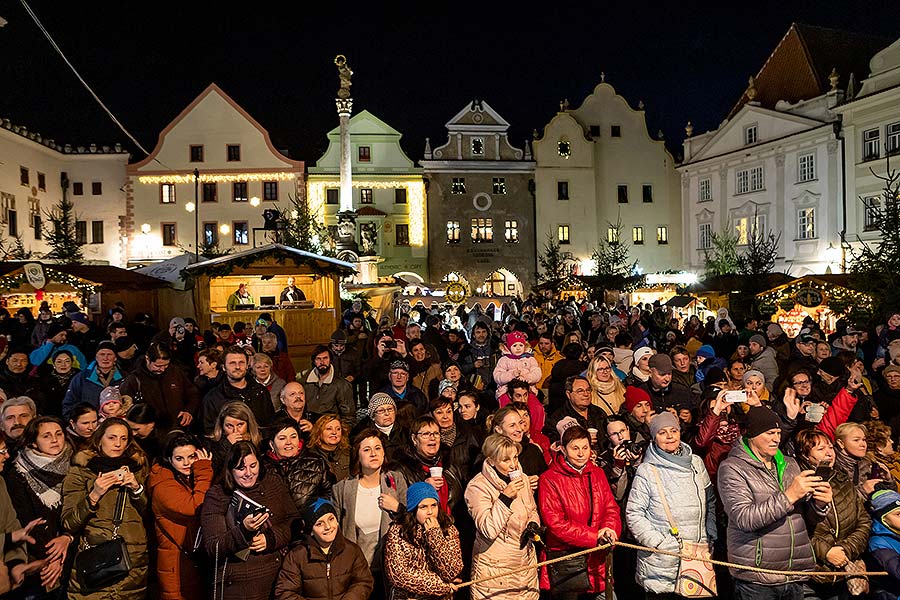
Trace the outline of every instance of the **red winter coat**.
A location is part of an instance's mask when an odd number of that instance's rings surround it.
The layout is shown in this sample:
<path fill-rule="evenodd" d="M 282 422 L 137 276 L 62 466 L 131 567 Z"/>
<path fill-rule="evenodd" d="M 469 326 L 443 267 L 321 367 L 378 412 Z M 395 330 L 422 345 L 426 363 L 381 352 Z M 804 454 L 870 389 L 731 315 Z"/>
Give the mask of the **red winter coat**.
<path fill-rule="evenodd" d="M 618 537 L 621 533 L 621 519 L 618 505 L 602 470 L 589 461 L 580 474 L 566 462 L 560 453 L 555 458 L 549 469 L 540 476 L 539 487 L 539 506 L 542 519 L 547 528 L 546 550 L 565 550 L 576 551 L 597 546 L 598 532 L 605 527 L 615 531 Z M 591 585 L 591 592 L 596 594 L 605 590 L 605 550 L 587 554 L 587 564 Z M 541 570 L 541 589 L 549 589 L 549 581 L 546 568 Z M 592 498 L 593 506 L 589 504 Z"/>

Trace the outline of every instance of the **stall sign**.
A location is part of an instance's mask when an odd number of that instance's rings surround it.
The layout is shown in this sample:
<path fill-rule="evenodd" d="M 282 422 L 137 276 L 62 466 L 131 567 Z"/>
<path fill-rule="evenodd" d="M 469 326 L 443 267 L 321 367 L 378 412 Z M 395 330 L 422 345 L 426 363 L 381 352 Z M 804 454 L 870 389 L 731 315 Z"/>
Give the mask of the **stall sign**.
<path fill-rule="evenodd" d="M 40 263 L 29 263 L 25 265 L 24 270 L 28 283 L 37 290 L 43 289 L 47 283 L 43 267 Z"/>

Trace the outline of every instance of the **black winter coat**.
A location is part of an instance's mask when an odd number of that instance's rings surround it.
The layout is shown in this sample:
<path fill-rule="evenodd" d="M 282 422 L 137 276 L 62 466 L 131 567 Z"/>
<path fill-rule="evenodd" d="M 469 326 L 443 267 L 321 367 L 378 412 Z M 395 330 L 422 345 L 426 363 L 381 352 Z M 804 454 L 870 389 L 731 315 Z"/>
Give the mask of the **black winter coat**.
<path fill-rule="evenodd" d="M 241 401 L 248 405 L 253 413 L 260 427 L 266 427 L 272 422 L 275 412 L 268 390 L 263 386 L 248 376 L 246 388 L 240 389 L 232 386 L 225 377 L 221 384 L 210 390 L 202 401 L 203 423 L 204 429 L 207 434 L 211 434 L 214 429 L 216 420 L 221 409 L 226 404 L 233 401 Z"/>
<path fill-rule="evenodd" d="M 330 499 L 332 495 L 332 487 L 337 482 L 324 458 L 319 453 L 305 451 L 298 456 L 286 459 L 276 460 L 270 453 L 266 458 L 266 464 L 268 469 L 279 476 L 288 489 L 296 507 L 300 512 L 304 511 L 310 500 L 319 497 Z"/>

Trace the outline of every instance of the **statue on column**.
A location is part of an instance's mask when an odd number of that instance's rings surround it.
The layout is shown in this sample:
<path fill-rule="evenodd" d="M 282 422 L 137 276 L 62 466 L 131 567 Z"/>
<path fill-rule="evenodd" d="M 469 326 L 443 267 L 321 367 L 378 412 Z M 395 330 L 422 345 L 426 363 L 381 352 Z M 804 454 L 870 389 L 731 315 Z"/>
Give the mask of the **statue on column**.
<path fill-rule="evenodd" d="M 337 98 L 345 99 L 350 97 L 350 88 L 352 84 L 351 79 L 353 73 L 344 55 L 337 55 L 334 60 L 334 64 L 338 67 L 338 72 L 340 80 L 340 87 L 337 93 Z"/>

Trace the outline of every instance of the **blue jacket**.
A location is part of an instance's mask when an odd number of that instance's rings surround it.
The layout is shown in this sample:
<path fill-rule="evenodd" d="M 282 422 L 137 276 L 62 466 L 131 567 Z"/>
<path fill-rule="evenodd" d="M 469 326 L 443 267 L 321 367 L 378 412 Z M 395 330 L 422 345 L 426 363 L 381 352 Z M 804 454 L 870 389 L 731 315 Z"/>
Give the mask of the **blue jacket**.
<path fill-rule="evenodd" d="M 99 409 L 99 398 L 104 386 L 99 380 L 96 371 L 96 363 L 92 362 L 87 369 L 83 370 L 72 379 L 62 403 L 63 418 L 68 419 L 73 408 L 79 403 L 87 402 Z M 116 366 L 109 384 L 117 387 L 125 378 Z"/>
<path fill-rule="evenodd" d="M 66 350 L 72 353 L 74 360 L 73 368 L 84 370 L 88 363 L 80 349 L 71 344 L 65 344 L 57 345 L 49 341 L 45 341 L 44 343 L 30 353 L 29 358 L 31 364 L 38 367 L 46 363 L 50 362 L 52 356 L 58 350 Z"/>

